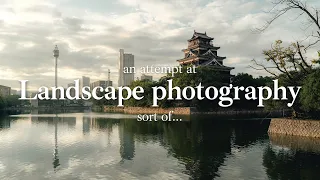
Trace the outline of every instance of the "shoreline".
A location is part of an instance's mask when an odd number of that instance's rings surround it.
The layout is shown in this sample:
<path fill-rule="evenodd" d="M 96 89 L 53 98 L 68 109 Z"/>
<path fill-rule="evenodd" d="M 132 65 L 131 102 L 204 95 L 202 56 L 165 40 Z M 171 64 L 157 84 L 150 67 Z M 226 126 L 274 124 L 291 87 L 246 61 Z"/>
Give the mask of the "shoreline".
<path fill-rule="evenodd" d="M 99 109 L 104 112 L 116 112 L 128 114 L 152 114 L 157 113 L 162 114 L 167 113 L 170 111 L 174 111 L 174 114 L 181 115 L 208 115 L 229 116 L 239 115 L 243 116 L 248 115 L 253 115 L 267 117 L 286 117 L 290 116 L 292 111 L 287 109 L 285 110 L 274 110 L 270 111 L 262 109 L 263 110 L 235 110 L 237 109 L 231 110 L 223 110 L 219 109 L 215 111 L 198 111 L 196 108 L 192 107 L 182 107 L 164 108 L 142 107 L 124 107 L 108 106 L 105 106 L 101 107 L 96 107 L 92 109 Z"/>
<path fill-rule="evenodd" d="M 320 120 L 308 119 L 299 119 L 279 118 L 272 118 L 269 127 L 268 132 L 269 136 L 275 135 L 290 136 L 310 137 L 315 138 L 320 138 Z"/>

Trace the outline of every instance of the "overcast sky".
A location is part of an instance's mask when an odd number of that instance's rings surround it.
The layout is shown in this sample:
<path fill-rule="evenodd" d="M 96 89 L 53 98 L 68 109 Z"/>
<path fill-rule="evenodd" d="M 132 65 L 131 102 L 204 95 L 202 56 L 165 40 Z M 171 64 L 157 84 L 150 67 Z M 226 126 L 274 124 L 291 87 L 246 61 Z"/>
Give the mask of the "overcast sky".
<path fill-rule="evenodd" d="M 118 76 L 118 53 L 120 48 L 135 55 L 135 63 L 137 68 L 147 65 L 163 66 L 168 65 L 173 66 L 177 65 L 176 60 L 183 57 L 182 49 L 187 47 L 187 41 L 192 35 L 194 30 L 201 32 L 206 31 L 208 35 L 214 37 L 214 44 L 221 47 L 217 55 L 227 57 L 225 64 L 236 68 L 231 73 L 245 72 L 255 75 L 266 75 L 262 72 L 258 72 L 248 67 L 252 58 L 263 59 L 262 50 L 268 48 L 275 40 L 280 39 L 287 43 L 303 39 L 307 33 L 301 28 L 304 17 L 294 21 L 296 12 L 283 17 L 270 26 L 264 33 L 253 32 L 254 28 L 259 27 L 271 16 L 266 12 L 273 6 L 269 1 L 257 0 L 253 1 L 247 0 L 111 0 L 0 0 L 0 84 L 10 86 L 15 89 L 21 88 L 18 80 L 26 79 L 30 81 L 29 88 L 34 89 L 44 85 L 49 86 L 54 85 L 54 59 L 52 53 L 53 48 L 57 44 L 60 50 L 59 70 L 59 77 L 58 84 L 64 86 L 76 79 L 86 76 L 90 77 L 92 81 L 97 80 L 107 80 L 107 69 L 111 69 L 111 79 L 117 86 Z M 308 52 L 310 57 L 316 57 L 316 48 Z M 315 0 L 309 4 L 319 7 Z"/>

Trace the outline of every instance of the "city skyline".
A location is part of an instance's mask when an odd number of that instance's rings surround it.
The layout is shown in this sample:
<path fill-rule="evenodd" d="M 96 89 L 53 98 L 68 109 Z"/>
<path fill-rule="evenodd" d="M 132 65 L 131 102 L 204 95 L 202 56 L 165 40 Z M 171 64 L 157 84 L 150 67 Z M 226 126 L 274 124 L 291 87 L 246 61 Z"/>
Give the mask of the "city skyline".
<path fill-rule="evenodd" d="M 295 18 L 290 18 L 290 13 L 278 20 L 263 33 L 257 33 L 252 31 L 255 27 L 260 27 L 271 16 L 265 12 L 273 5 L 267 1 L 249 1 L 223 0 L 209 1 L 205 0 L 173 2 L 157 1 L 132 1 L 122 0 L 109 2 L 99 1 L 92 3 L 84 1 L 68 1 L 60 0 L 54 1 L 46 0 L 18 1 L 7 1 L 0 5 L 1 14 L 0 23 L 0 63 L 0 84 L 20 90 L 19 81 L 25 79 L 30 80 L 29 89 L 36 89 L 41 86 L 54 86 L 54 58 L 52 58 L 52 50 L 55 44 L 59 46 L 60 54 L 58 65 L 58 86 L 64 86 L 76 79 L 80 79 L 83 75 L 95 80 L 107 80 L 107 69 L 111 69 L 111 81 L 115 82 L 114 86 L 117 86 L 118 74 L 118 50 L 122 48 L 135 55 L 137 69 L 144 65 L 165 66 L 173 66 L 177 65 L 176 59 L 181 58 L 183 54 L 181 50 L 186 46 L 186 39 L 190 38 L 194 30 L 201 32 L 206 32 L 214 38 L 214 42 L 221 47 L 221 54 L 226 56 L 225 64 L 236 68 L 231 73 L 246 72 L 255 75 L 268 75 L 262 72 L 258 72 L 248 67 L 252 58 L 263 59 L 262 50 L 270 48 L 271 43 L 278 39 L 282 39 L 285 44 L 305 38 L 306 33 L 303 29 L 294 27 L 302 26 L 300 20 L 291 21 Z M 310 58 L 317 56 L 315 48 L 307 52 Z M 310 5 L 319 5 L 319 2 L 312 1 Z M 152 74 L 155 80 L 162 75 Z"/>
<path fill-rule="evenodd" d="M 135 68 L 134 54 L 133 56 L 133 54 L 125 53 L 124 54 L 124 49 L 120 49 L 119 52 L 119 66 L 118 70 L 119 74 L 118 81 L 118 86 L 128 86 L 134 81 L 135 73 L 128 73 L 124 72 L 126 71 L 125 69 L 131 70 L 128 69 Z"/>

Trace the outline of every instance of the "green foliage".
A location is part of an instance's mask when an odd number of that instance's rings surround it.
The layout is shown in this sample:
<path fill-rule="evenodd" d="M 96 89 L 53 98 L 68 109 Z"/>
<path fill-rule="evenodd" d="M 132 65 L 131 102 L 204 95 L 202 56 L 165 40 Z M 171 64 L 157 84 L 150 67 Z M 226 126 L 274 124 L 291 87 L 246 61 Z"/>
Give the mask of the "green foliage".
<path fill-rule="evenodd" d="M 204 88 L 202 90 L 202 94 L 206 93 L 205 92 L 205 88 L 210 86 L 214 86 L 218 88 L 222 86 L 223 86 L 224 83 L 229 83 L 229 77 L 224 75 L 219 72 L 214 70 L 213 67 L 205 66 L 196 68 L 196 73 L 187 73 L 187 69 L 192 67 L 190 66 L 184 66 L 182 69 L 182 73 L 174 74 L 176 75 L 172 78 L 173 80 L 173 86 L 176 86 L 181 88 L 182 89 L 188 86 L 195 87 L 199 85 L 201 82 L 201 84 Z M 187 106 L 196 107 L 199 109 L 204 110 L 214 109 L 218 107 L 217 101 L 208 100 L 208 99 L 199 100 L 195 98 L 191 100 L 174 101 L 174 106 L 182 106 L 189 107 Z M 175 92 L 174 93 L 174 97 L 176 97 Z"/>
<path fill-rule="evenodd" d="M 21 100 L 18 99 L 21 98 L 17 95 L 11 95 L 7 96 L 0 96 L 0 109 L 8 108 L 13 107 L 20 107 L 24 105 L 28 105 L 29 103 L 29 101 Z"/>
<path fill-rule="evenodd" d="M 6 106 L 7 102 L 6 104 L 6 99 L 0 95 L 0 109 L 2 109 L 6 107 L 7 105 Z"/>
<path fill-rule="evenodd" d="M 169 74 L 161 78 L 158 82 L 145 80 L 141 81 L 135 81 L 131 84 L 130 88 L 132 89 L 138 86 L 143 87 L 145 91 L 143 100 L 135 100 L 133 97 L 129 100 L 125 101 L 125 106 L 129 106 L 148 107 L 152 106 L 152 87 L 160 86 L 164 87 L 168 90 L 168 84 L 167 80 L 172 79 L 173 83 L 173 87 L 178 86 L 181 90 L 188 86 L 195 87 L 200 84 L 204 87 L 201 93 L 204 94 L 205 89 L 210 86 L 215 86 L 217 89 L 229 83 L 229 74 L 225 75 L 215 70 L 211 67 L 199 67 L 196 69 L 196 73 L 187 73 L 187 67 L 182 67 L 182 73 L 178 73 L 173 77 Z M 196 107 L 200 110 L 206 111 L 215 109 L 219 108 L 218 101 L 216 100 L 207 100 L 209 99 L 198 100 L 196 97 L 192 100 L 167 100 L 168 96 L 165 99 L 159 102 L 159 107 Z M 234 77 L 233 82 L 233 86 L 252 86 L 256 87 L 260 86 L 264 86 L 268 83 L 272 82 L 272 79 L 269 77 L 262 77 L 254 78 L 248 74 L 241 73 Z M 243 96 L 241 101 L 235 101 L 233 108 L 240 109 L 256 108 L 257 104 L 257 101 L 248 102 Z M 174 89 L 173 94 L 173 98 L 177 98 L 177 93 Z"/>
<path fill-rule="evenodd" d="M 117 103 L 117 100 L 108 100 L 105 98 L 100 99 L 102 100 L 97 100 L 93 98 L 91 98 L 91 102 L 92 102 L 94 106 L 112 105 L 117 105 L 118 101 Z M 103 92 L 97 91 L 97 96 L 100 97 L 104 97 L 106 92 Z M 118 93 L 116 90 L 116 97 Z M 79 101 L 78 102 L 79 104 Z M 82 103 L 83 105 L 83 102 Z"/>
<path fill-rule="evenodd" d="M 317 59 L 313 59 L 312 62 L 314 64 L 320 64 L 320 51 L 318 51 L 318 58 Z"/>
<path fill-rule="evenodd" d="M 307 61 L 305 47 L 299 44 L 299 42 L 293 43 L 288 46 L 284 47 L 281 40 L 277 40 L 272 46 L 269 50 L 264 50 L 262 55 L 265 55 L 265 63 L 259 63 L 255 60 L 252 61 L 260 68 L 253 68 L 259 70 L 263 70 L 267 72 L 276 78 L 277 78 L 281 75 L 287 76 L 288 80 L 295 84 L 297 80 L 295 76 L 297 74 L 303 73 L 307 74 L 311 73 L 313 66 L 314 68 L 314 63 L 317 63 L 317 60 Z"/>
<path fill-rule="evenodd" d="M 136 88 L 134 87 L 141 86 L 144 90 L 144 98 L 141 100 L 136 100 L 132 98 L 124 102 L 125 106 L 152 107 L 152 102 L 153 92 L 152 87 L 156 87 L 160 86 L 165 87 L 168 93 L 168 80 L 172 79 L 173 87 L 178 86 L 181 90 L 188 86 L 195 87 L 201 83 L 203 87 L 211 86 L 215 86 L 217 87 L 222 86 L 221 80 L 225 76 L 220 75 L 210 67 L 201 67 L 196 69 L 196 73 L 187 73 L 188 66 L 182 67 L 182 73 L 176 73 L 173 78 L 170 73 L 160 79 L 159 81 L 139 80 L 133 82 L 130 86 L 131 89 Z M 167 100 L 168 94 L 165 99 L 158 102 L 159 107 L 164 107 L 162 108 L 171 107 L 181 107 L 192 106 L 199 107 L 212 108 L 214 103 L 208 100 L 204 100 L 200 101 L 195 99 L 193 100 L 180 100 L 182 101 L 174 100 Z M 177 98 L 177 93 L 174 89 L 173 94 L 173 98 Z"/>
<path fill-rule="evenodd" d="M 233 79 L 233 80 L 232 84 L 235 86 L 241 86 L 246 87 L 251 86 L 253 87 L 266 86 L 272 83 L 272 78 L 270 77 L 263 77 L 261 76 L 257 78 L 254 78 L 253 76 L 246 73 L 238 73 Z M 241 91 L 240 90 L 239 95 L 240 100 L 234 101 L 233 107 L 236 109 L 256 109 L 258 104 L 258 100 L 249 100 L 245 99 L 245 92 Z"/>
<path fill-rule="evenodd" d="M 272 78 L 267 76 L 265 77 L 259 76 L 258 78 L 254 78 L 253 76 L 246 73 L 238 73 L 233 79 L 233 83 L 231 83 L 235 86 L 245 86 L 243 87 L 254 86 L 252 87 L 264 86 L 270 83 L 272 83 Z"/>
<path fill-rule="evenodd" d="M 144 89 L 144 93 L 137 96 L 144 96 L 144 98 L 140 100 L 136 100 L 133 98 L 131 98 L 123 103 L 125 104 L 123 105 L 127 106 L 136 107 L 134 106 L 141 107 L 147 107 L 152 106 L 152 87 L 161 85 L 160 84 L 160 83 L 154 81 L 146 80 L 135 80 L 130 86 L 131 90 L 132 89 L 139 86 L 143 88 Z"/>
<path fill-rule="evenodd" d="M 314 114 L 318 112 L 320 112 L 320 69 L 317 69 L 312 73 L 306 77 L 306 78 L 303 82 L 303 86 L 301 92 L 301 96 L 300 100 L 302 105 L 302 108 L 308 112 Z"/>

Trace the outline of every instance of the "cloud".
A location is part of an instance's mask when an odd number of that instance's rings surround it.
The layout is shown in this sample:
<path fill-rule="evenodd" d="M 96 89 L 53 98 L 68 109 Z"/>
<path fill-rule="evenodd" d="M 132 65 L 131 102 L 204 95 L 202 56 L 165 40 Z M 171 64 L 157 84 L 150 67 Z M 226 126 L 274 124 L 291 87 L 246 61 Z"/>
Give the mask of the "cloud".
<path fill-rule="evenodd" d="M 269 48 L 271 43 L 278 38 L 288 42 L 306 36 L 305 32 L 301 31 L 299 21 L 293 24 L 287 17 L 280 19 L 263 33 L 254 33 L 254 29 L 262 25 L 270 16 L 262 11 L 271 6 L 267 1 L 235 0 L 217 0 L 213 1 L 203 0 L 167 1 L 153 0 L 119 0 L 109 4 L 113 9 L 107 8 L 105 3 L 98 1 L 89 5 L 85 5 L 85 1 L 65 0 L 34 0 L 24 1 L 17 0 L 4 2 L 0 7 L 0 67 L 1 71 L 0 84 L 8 85 L 14 88 L 19 88 L 17 80 L 22 79 L 29 79 L 33 88 L 45 85 L 49 86 L 53 85 L 54 61 L 52 53 L 53 47 L 57 44 L 60 50 L 59 65 L 59 84 L 64 85 L 82 76 L 89 76 L 93 80 L 102 80 L 107 79 L 107 69 L 111 69 L 111 79 L 117 86 L 118 76 L 118 53 L 120 48 L 135 55 L 135 65 L 139 68 L 146 65 L 177 65 L 176 59 L 180 59 L 183 55 L 180 50 L 187 47 L 187 39 L 191 37 L 194 30 L 206 33 L 215 38 L 214 45 L 222 47 L 217 54 L 227 57 L 225 64 L 236 68 L 232 73 L 243 72 L 253 72 L 248 66 L 253 58 L 262 59 L 262 50 Z M 314 55 L 313 50 L 309 52 L 310 56 Z M 108 10 L 102 12 L 103 6 Z"/>

